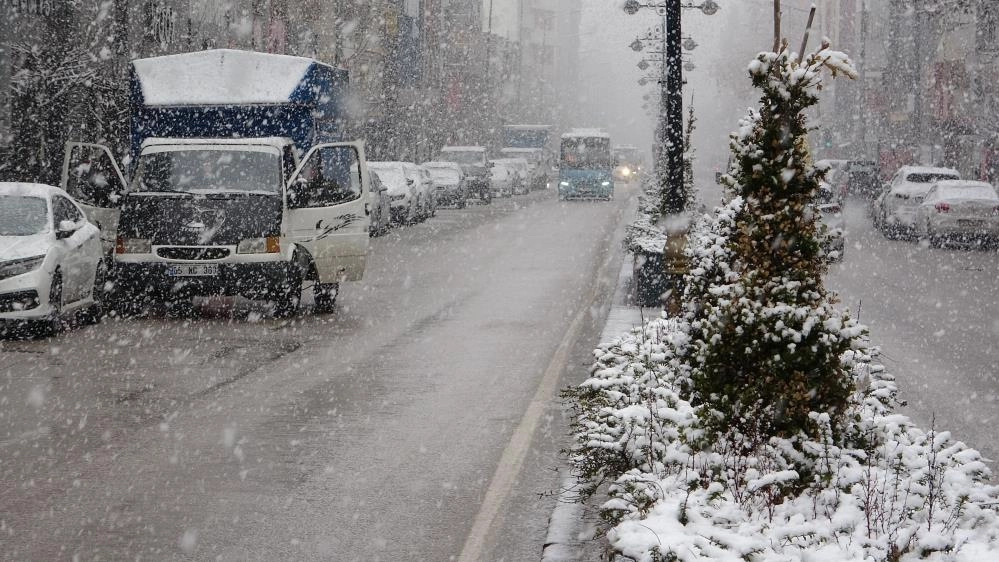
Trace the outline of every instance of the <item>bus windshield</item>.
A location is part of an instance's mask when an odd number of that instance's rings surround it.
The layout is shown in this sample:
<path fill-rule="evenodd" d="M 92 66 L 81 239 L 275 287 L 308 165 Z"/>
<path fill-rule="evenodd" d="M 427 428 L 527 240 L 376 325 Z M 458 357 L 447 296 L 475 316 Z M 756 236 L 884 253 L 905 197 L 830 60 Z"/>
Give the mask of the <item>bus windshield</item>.
<path fill-rule="evenodd" d="M 566 168 L 584 169 L 607 168 L 612 166 L 612 160 L 610 148 L 610 140 L 605 137 L 571 137 L 562 139 L 560 164 Z"/>

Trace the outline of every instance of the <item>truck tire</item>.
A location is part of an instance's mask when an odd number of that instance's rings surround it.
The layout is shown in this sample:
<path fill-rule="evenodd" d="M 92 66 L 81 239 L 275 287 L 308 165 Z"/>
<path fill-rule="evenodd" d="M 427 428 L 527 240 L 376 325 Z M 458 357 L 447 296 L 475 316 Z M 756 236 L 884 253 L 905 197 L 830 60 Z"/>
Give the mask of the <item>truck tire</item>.
<path fill-rule="evenodd" d="M 274 308 L 274 314 L 276 317 L 285 318 L 293 316 L 297 311 L 301 298 L 304 274 L 303 269 L 299 263 L 300 259 L 296 253 L 289 268 L 289 272 L 288 277 L 284 286 L 280 288 L 279 293 L 273 300 Z"/>
<path fill-rule="evenodd" d="M 324 284 L 317 281 L 314 286 L 314 312 L 320 314 L 327 314 L 333 312 L 335 304 L 339 291 L 339 283 L 330 283 Z"/>

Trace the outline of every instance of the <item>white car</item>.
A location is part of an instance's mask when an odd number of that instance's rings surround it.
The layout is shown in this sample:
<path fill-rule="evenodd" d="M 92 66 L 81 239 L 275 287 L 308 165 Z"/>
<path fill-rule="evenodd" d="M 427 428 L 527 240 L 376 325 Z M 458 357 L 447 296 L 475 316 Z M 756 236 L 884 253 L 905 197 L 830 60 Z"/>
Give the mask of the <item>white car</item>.
<path fill-rule="evenodd" d="M 436 200 L 438 204 L 446 204 L 453 205 L 459 208 L 465 208 L 469 194 L 464 173 L 460 165 L 452 162 L 436 161 L 430 161 L 421 165 L 431 174 L 436 190 Z"/>
<path fill-rule="evenodd" d="M 376 174 L 370 173 L 370 181 L 371 189 L 369 193 L 371 220 L 369 231 L 370 236 L 376 236 L 384 234 L 390 228 L 391 222 L 391 199 L 388 193 L 387 187 L 384 185 Z"/>
<path fill-rule="evenodd" d="M 529 190 L 541 189 L 545 189 L 548 179 L 548 165 L 545 163 L 543 151 L 539 148 L 504 148 L 500 150 L 503 157 L 510 158 L 522 158 L 528 163 L 528 177 L 527 186 Z"/>
<path fill-rule="evenodd" d="M 0 330 L 30 326 L 52 333 L 59 331 L 68 315 L 86 311 L 89 320 L 96 322 L 101 318 L 106 270 L 99 229 L 87 220 L 81 208 L 61 189 L 49 185 L 18 183 L 0 183 Z"/>
<path fill-rule="evenodd" d="M 872 205 L 872 210 L 874 225 L 890 238 L 912 234 L 916 212 L 930 188 L 936 181 L 961 179 L 959 173 L 955 170 L 947 168 L 904 166 L 895 173 Z"/>
<path fill-rule="evenodd" d="M 999 196 L 993 186 L 984 182 L 961 180 L 938 181 L 930 188 L 916 212 L 915 221 L 915 229 L 919 238 L 928 240 L 932 246 L 938 247 L 948 240 L 980 244 L 999 242 Z"/>
<path fill-rule="evenodd" d="M 532 180 L 531 177 L 530 163 L 524 158 L 518 156 L 513 158 L 505 158 L 504 161 L 509 163 L 515 170 L 517 174 L 517 178 L 514 184 L 513 191 L 514 195 L 521 195 L 530 193 Z"/>
<path fill-rule="evenodd" d="M 493 165 L 491 169 L 492 173 L 491 188 L 494 197 L 510 197 L 514 194 L 515 185 L 517 181 L 517 171 L 506 159 L 490 160 Z"/>
<path fill-rule="evenodd" d="M 405 162 L 403 167 L 407 180 L 411 182 L 417 195 L 420 220 L 425 220 L 430 217 L 435 215 L 437 206 L 435 188 L 432 178 L 427 170 L 413 163 Z"/>
<path fill-rule="evenodd" d="M 391 209 L 390 213 L 392 222 L 398 224 L 412 224 L 419 221 L 419 205 L 415 188 L 407 179 L 402 162 L 368 162 L 368 169 L 376 176 L 386 188 L 389 196 Z"/>

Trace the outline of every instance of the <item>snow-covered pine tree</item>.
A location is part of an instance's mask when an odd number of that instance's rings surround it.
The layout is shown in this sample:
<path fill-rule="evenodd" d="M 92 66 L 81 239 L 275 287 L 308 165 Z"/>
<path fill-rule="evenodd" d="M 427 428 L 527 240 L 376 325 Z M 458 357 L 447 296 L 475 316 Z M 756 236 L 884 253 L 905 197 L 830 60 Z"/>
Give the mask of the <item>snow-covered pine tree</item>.
<path fill-rule="evenodd" d="M 709 431 L 719 434 L 734 430 L 758 444 L 771 436 L 818 435 L 811 413 L 829 413 L 835 430 L 847 407 L 853 387 L 851 374 L 840 358 L 863 333 L 853 321 L 836 310 L 823 284 L 826 263 L 812 206 L 823 172 L 812 167 L 806 137 L 809 128 L 804 111 L 817 103 L 823 68 L 853 76 L 853 67 L 845 55 L 829 50 L 827 45 L 801 63 L 784 45 L 780 53 L 761 53 L 749 66 L 754 86 L 763 91 L 758 111 L 751 111 L 732 138 L 733 162 L 727 181 L 741 203 L 729 241 L 732 270 L 737 274 L 733 282 L 709 282 L 700 296 L 692 331 L 693 384 L 697 398 L 703 402 L 703 420 Z"/>

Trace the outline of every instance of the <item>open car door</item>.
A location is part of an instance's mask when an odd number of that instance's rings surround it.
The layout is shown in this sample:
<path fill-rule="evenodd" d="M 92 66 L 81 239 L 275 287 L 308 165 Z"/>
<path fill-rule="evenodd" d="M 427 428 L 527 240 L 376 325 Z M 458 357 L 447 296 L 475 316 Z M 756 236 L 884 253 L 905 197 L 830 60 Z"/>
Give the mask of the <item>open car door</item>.
<path fill-rule="evenodd" d="M 341 281 L 357 281 L 363 277 L 369 241 L 370 206 L 369 197 L 370 187 L 362 143 L 329 143 L 315 146 L 305 156 L 286 187 L 285 198 L 284 237 L 292 243 L 303 248 L 310 254 L 317 269 L 320 283 L 337 283 Z"/>
<path fill-rule="evenodd" d="M 75 199 L 87 215 L 87 219 L 100 229 L 102 246 L 105 254 L 109 255 L 113 252 L 120 213 L 120 202 L 127 185 L 123 175 L 110 150 L 105 146 L 97 144 L 74 142 L 68 142 L 65 146 L 65 150 L 61 181 L 61 187 Z"/>

